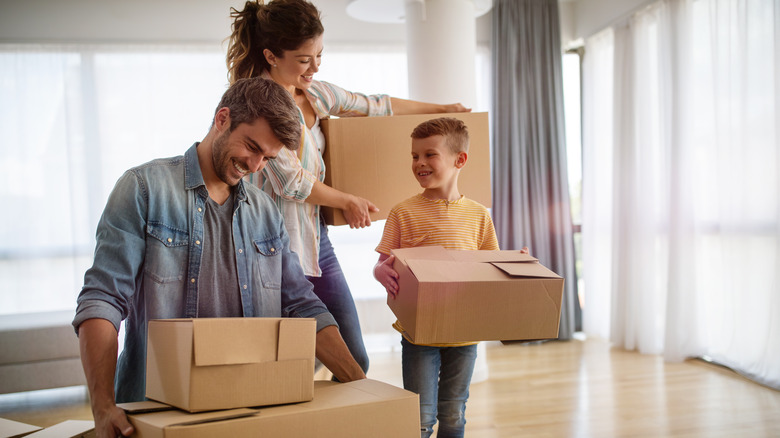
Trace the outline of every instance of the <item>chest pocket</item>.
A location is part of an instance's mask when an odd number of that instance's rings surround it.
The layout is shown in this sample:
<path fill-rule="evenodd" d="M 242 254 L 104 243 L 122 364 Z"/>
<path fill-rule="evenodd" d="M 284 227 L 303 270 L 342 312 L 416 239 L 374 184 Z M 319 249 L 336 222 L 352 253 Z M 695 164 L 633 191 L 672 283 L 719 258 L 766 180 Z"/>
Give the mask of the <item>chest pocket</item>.
<path fill-rule="evenodd" d="M 147 227 L 147 245 L 144 266 L 145 273 L 154 281 L 158 283 L 166 283 L 180 281 L 184 278 L 185 270 L 187 265 L 189 236 L 187 232 L 158 222 L 148 222 Z"/>
<path fill-rule="evenodd" d="M 255 272 L 261 279 L 263 287 L 271 289 L 281 289 L 282 267 L 282 241 L 280 237 L 276 237 L 264 240 L 252 240 L 256 251 L 254 264 Z"/>

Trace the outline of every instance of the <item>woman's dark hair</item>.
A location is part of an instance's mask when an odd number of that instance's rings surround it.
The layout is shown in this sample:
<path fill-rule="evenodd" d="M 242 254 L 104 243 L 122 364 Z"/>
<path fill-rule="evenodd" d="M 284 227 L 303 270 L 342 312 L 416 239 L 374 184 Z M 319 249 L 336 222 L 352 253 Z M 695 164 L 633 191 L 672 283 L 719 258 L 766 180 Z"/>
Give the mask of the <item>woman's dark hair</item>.
<path fill-rule="evenodd" d="M 273 0 L 267 4 L 260 0 L 246 2 L 242 12 L 231 7 L 232 27 L 226 58 L 228 73 L 230 84 L 239 79 L 257 76 L 270 67 L 263 53 L 264 49 L 269 49 L 276 57 L 281 57 L 284 51 L 295 50 L 308 40 L 315 38 L 323 34 L 324 29 L 320 20 L 320 13 L 314 5 L 305 0 Z"/>

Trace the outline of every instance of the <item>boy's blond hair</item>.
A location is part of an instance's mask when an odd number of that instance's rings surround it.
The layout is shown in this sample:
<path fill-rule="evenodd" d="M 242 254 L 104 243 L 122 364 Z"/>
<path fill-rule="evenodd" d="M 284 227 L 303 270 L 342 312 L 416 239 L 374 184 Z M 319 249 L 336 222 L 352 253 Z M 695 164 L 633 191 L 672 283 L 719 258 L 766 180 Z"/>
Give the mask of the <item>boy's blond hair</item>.
<path fill-rule="evenodd" d="M 442 135 L 445 139 L 445 143 L 453 153 L 468 152 L 469 144 L 469 136 L 467 127 L 464 122 L 458 119 L 450 117 L 442 117 L 440 118 L 432 119 L 421 123 L 414 129 L 411 135 L 412 139 L 423 139 L 437 135 Z"/>

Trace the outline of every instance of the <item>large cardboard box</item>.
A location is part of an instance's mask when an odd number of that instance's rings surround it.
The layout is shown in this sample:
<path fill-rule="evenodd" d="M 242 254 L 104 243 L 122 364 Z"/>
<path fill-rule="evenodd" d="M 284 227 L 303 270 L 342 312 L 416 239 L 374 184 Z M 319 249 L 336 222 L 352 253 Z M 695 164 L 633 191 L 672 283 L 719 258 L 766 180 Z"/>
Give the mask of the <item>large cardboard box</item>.
<path fill-rule="evenodd" d="M 145 438 L 256 437 L 269 437 L 366 438 L 405 438 L 420 437 L 419 403 L 417 394 L 402 389 L 379 381 L 366 379 L 347 383 L 336 383 L 328 381 L 314 381 L 314 397 L 312 401 L 257 409 L 239 409 L 198 413 L 188 413 L 180 410 L 140 413 L 135 412 L 133 402 L 121 406 L 128 411 L 128 418 L 136 430 L 135 437 Z"/>
<path fill-rule="evenodd" d="M 313 384 L 316 320 L 308 318 L 203 318 L 199 319 L 174 319 L 149 321 L 148 332 L 146 397 L 192 412 L 298 402 L 312 400 Z"/>
<path fill-rule="evenodd" d="M 400 293 L 394 298 L 388 295 L 387 303 L 414 343 L 428 344 L 494 340 L 532 340 L 557 338 L 564 279 L 539 263 L 537 259 L 517 251 L 467 251 L 447 250 L 440 245 L 392 250 L 395 257 L 394 268 L 399 274 Z"/>
<path fill-rule="evenodd" d="M 459 177 L 459 187 L 462 194 L 488 207 L 492 204 L 488 117 L 488 113 L 450 113 L 438 114 L 379 117 L 354 117 L 322 120 L 321 126 L 326 137 L 327 145 L 323 156 L 326 168 L 326 184 L 341 191 L 362 197 L 374 203 L 380 211 L 371 215 L 372 220 L 386 219 L 389 212 L 396 204 L 422 191 L 412 172 L 411 165 L 411 133 L 418 124 L 424 121 L 444 116 L 457 118 L 464 121 L 468 128 L 470 139 L 469 158 Z M 323 207 L 323 215 L 328 225 L 342 225 L 347 224 L 340 209 Z"/>

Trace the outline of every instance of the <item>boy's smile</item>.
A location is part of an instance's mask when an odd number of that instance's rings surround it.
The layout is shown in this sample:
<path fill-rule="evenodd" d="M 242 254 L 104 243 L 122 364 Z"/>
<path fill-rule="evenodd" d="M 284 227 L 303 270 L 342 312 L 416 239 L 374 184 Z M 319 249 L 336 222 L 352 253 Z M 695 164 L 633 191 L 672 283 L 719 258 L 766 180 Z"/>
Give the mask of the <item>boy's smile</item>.
<path fill-rule="evenodd" d="M 412 140 L 412 170 L 419 184 L 424 190 L 423 194 L 430 199 L 445 199 L 454 200 L 459 198 L 460 194 L 457 188 L 457 178 L 459 171 L 462 166 L 460 154 L 453 152 L 447 145 L 444 136 L 436 135 L 430 137 Z M 465 153 L 462 153 L 464 157 L 462 162 L 465 162 Z"/>

